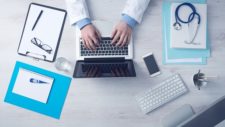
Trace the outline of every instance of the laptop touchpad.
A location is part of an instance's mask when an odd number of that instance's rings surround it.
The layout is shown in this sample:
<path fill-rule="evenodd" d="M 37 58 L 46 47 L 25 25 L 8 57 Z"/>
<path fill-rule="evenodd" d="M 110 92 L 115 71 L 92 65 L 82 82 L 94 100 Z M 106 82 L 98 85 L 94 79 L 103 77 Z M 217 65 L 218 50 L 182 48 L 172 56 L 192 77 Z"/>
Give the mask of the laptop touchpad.
<path fill-rule="evenodd" d="M 94 26 L 98 29 L 102 37 L 111 37 L 111 35 L 113 28 L 113 23 L 108 21 L 100 20 L 95 20 L 92 22 Z"/>

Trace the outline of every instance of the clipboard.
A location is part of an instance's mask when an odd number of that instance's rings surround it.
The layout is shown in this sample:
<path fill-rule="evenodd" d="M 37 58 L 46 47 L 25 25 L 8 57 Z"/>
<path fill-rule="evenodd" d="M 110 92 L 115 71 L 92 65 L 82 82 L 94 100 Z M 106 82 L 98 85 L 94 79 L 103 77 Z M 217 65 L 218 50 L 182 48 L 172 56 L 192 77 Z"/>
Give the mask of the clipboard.
<path fill-rule="evenodd" d="M 30 3 L 25 22 L 20 40 L 19 46 L 17 52 L 21 55 L 31 57 L 38 60 L 43 60 L 49 62 L 54 62 L 56 57 L 61 38 L 66 18 L 67 14 L 66 10 L 48 6 L 35 3 Z"/>

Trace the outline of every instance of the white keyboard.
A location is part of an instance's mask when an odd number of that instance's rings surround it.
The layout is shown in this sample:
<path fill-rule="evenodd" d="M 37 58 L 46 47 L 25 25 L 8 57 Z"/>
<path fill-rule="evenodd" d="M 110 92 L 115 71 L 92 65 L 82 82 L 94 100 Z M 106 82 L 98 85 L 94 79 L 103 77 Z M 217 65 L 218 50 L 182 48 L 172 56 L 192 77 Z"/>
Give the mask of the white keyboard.
<path fill-rule="evenodd" d="M 168 78 L 161 83 L 152 88 L 151 88 L 144 92 L 143 92 L 135 97 L 142 111 L 146 114 L 163 105 L 171 101 L 187 92 L 188 92 L 188 90 L 181 78 L 179 74 L 176 74 Z"/>

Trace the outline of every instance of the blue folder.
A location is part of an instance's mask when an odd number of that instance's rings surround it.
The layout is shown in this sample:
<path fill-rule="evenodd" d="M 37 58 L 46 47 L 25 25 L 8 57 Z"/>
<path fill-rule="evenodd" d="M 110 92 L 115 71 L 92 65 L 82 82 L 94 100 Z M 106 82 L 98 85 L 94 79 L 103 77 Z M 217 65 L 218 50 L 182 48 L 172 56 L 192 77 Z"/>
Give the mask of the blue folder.
<path fill-rule="evenodd" d="M 207 49 L 199 49 L 201 50 L 195 49 L 178 49 L 170 48 L 169 46 L 168 51 L 168 57 L 169 59 L 184 58 L 197 58 L 202 57 L 207 58 L 205 57 L 210 57 L 210 48 L 209 39 L 207 39 Z M 170 2 L 165 0 L 164 0 L 164 4 L 165 4 L 163 8 L 163 14 L 167 20 L 167 25 L 163 26 L 167 28 L 164 28 L 164 30 L 166 30 L 164 34 L 167 34 L 168 38 L 167 37 L 167 42 L 169 42 L 170 38 L 170 27 L 169 29 L 170 23 L 170 19 L 171 1 Z M 175 0 L 171 2 L 185 2 L 202 3 L 206 3 L 206 0 Z"/>
<path fill-rule="evenodd" d="M 33 111 L 52 117 L 58 119 L 60 118 L 61 112 L 63 108 L 64 102 L 66 98 L 67 93 L 70 85 L 71 79 L 72 78 L 68 77 L 52 72 L 39 68 L 20 62 L 17 61 L 15 65 L 14 71 L 9 85 L 8 90 L 5 97 L 5 102 Z M 48 101 L 46 104 L 20 95 L 12 92 L 20 67 L 21 68 L 37 73 L 53 78 L 54 80 L 48 99 Z"/>
<path fill-rule="evenodd" d="M 203 57 L 197 57 L 201 59 L 201 61 L 197 62 L 178 62 L 170 63 L 165 59 L 176 60 L 182 59 L 180 58 L 169 58 L 168 55 L 170 47 L 169 44 L 169 42 L 170 38 L 169 40 L 170 34 L 169 36 L 170 29 L 169 31 L 170 23 L 170 11 L 171 1 L 168 1 L 164 0 L 163 5 L 163 9 L 162 7 L 163 11 L 163 64 L 186 64 L 205 65 L 207 63 L 207 59 Z M 181 1 L 175 1 L 178 2 L 185 2 L 182 0 L 183 1 L 179 0 Z M 187 58 L 185 59 L 190 59 L 191 57 Z M 179 54 L 177 53 L 173 55 Z M 167 56 L 166 54 L 167 52 Z M 183 60 L 183 57 L 182 58 Z"/>

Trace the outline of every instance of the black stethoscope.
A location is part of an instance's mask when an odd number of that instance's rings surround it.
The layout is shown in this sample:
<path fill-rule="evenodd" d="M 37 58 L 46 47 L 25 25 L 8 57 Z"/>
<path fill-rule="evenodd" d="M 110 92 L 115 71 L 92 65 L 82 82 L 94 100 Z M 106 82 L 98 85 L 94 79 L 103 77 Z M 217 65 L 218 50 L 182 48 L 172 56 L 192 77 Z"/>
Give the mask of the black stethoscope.
<path fill-rule="evenodd" d="M 193 4 L 185 2 L 186 3 L 183 3 L 178 6 L 177 7 L 175 11 L 175 23 L 173 25 L 174 29 L 177 30 L 181 30 L 182 28 L 182 27 L 181 23 L 186 24 L 190 25 L 188 24 L 191 23 L 195 17 L 196 15 L 198 19 L 198 21 L 197 30 L 196 28 L 195 33 L 191 40 L 189 41 L 185 41 L 186 44 L 198 44 L 200 43 L 195 43 L 193 42 L 196 37 L 196 36 L 198 32 L 199 26 L 201 22 L 201 17 L 197 11 L 196 10 L 195 6 Z M 179 10 L 182 6 L 186 6 L 192 9 L 192 13 L 189 16 L 187 21 L 182 20 L 179 16 Z"/>

